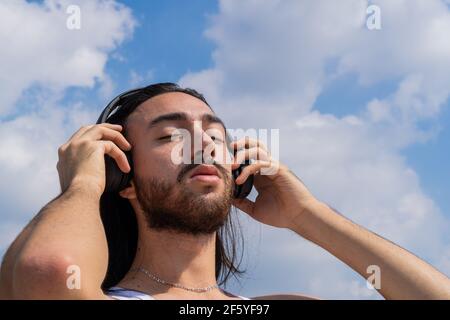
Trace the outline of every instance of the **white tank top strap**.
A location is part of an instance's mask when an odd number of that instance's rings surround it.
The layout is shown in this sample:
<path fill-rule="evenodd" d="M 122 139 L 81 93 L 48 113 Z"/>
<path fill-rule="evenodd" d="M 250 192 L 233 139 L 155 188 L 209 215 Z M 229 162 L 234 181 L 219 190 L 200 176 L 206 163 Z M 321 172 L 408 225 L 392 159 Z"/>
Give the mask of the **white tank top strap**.
<path fill-rule="evenodd" d="M 104 293 L 110 297 L 114 299 L 121 300 L 156 300 L 151 296 L 149 295 L 139 291 L 127 289 L 115 286 L 110 288 Z"/>
<path fill-rule="evenodd" d="M 114 286 L 105 291 L 105 294 L 114 299 L 121 300 L 155 300 L 152 296 L 142 292 L 134 290 L 126 289 L 120 287 Z M 250 300 L 249 298 L 238 295 L 233 295 L 238 297 L 243 300 Z M 230 294 L 229 292 L 225 291 L 226 293 Z"/>
<path fill-rule="evenodd" d="M 242 296 L 233 294 L 227 291 L 222 289 L 222 291 L 223 291 L 229 295 L 231 295 L 239 298 L 243 300 L 250 300 L 252 299 Z"/>

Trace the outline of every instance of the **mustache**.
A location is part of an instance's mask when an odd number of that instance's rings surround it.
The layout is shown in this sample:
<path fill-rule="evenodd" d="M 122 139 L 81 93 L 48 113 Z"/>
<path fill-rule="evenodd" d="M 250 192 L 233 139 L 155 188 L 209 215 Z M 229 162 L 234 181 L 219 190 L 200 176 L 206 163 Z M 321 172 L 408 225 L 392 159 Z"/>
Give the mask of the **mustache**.
<path fill-rule="evenodd" d="M 199 164 L 188 164 L 182 167 L 177 177 L 177 181 L 180 183 L 184 176 L 190 172 L 192 170 L 198 166 L 206 163 L 201 163 Z M 215 162 L 210 165 L 214 165 L 217 169 L 222 175 L 223 177 L 227 178 L 230 176 L 229 175 L 226 169 L 222 166 Z"/>

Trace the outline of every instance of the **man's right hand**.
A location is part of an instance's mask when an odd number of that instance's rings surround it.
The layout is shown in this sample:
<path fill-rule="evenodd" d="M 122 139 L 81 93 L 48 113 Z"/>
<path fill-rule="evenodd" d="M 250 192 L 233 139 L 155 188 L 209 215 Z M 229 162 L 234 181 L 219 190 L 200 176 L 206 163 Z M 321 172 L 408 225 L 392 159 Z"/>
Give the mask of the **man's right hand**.
<path fill-rule="evenodd" d="M 81 187 L 84 189 L 88 188 L 89 192 L 93 192 L 100 197 L 105 188 L 105 154 L 107 154 L 115 160 L 120 170 L 126 173 L 130 171 L 130 166 L 123 150 L 129 151 L 132 147 L 122 134 L 122 126 L 114 124 L 104 123 L 93 125 L 81 127 L 67 142 L 59 147 L 58 152 L 59 160 L 57 164 L 62 194 L 70 187 Z"/>

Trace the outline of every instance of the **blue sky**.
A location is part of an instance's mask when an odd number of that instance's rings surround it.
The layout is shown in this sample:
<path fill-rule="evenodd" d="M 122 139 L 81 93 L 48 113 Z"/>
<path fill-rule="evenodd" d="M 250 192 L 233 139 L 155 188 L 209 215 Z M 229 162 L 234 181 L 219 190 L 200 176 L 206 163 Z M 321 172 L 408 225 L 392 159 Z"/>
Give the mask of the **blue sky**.
<path fill-rule="evenodd" d="M 405 150 L 404 154 L 408 162 L 418 173 L 425 191 L 437 202 L 444 213 L 450 217 L 450 190 L 449 186 L 450 176 L 450 172 L 448 165 L 450 162 L 450 108 L 447 104 L 437 122 L 440 128 L 438 135 L 426 143 L 420 143 L 409 147 Z"/>
<path fill-rule="evenodd" d="M 207 15 L 217 13 L 217 3 L 213 1 L 197 0 L 193 1 L 125 1 L 121 2 L 133 9 L 136 18 L 140 24 L 131 40 L 123 45 L 117 52 L 127 59 L 126 63 L 118 63 L 112 62 L 106 66 L 115 75 L 115 79 L 119 84 L 121 76 L 128 73 L 130 69 L 139 70 L 154 70 L 154 81 L 177 81 L 181 76 L 190 71 L 203 69 L 211 66 L 211 55 L 214 45 L 203 36 L 203 32 L 206 28 L 208 22 Z"/>
<path fill-rule="evenodd" d="M 400 7 L 388 0 L 371 1 L 381 8 L 382 30 L 369 31 L 365 26 L 367 0 L 328 1 L 267 1 L 263 7 L 256 1 L 118 1 L 114 2 L 88 1 L 43 1 L 5 1 L 0 4 L 0 12 L 5 18 L 0 21 L 2 43 L 11 43 L 0 55 L 0 131 L 4 137 L 0 147 L 9 152 L 0 156 L 0 178 L 5 181 L 0 190 L 2 206 L 0 230 L 0 254 L 30 218 L 60 190 L 56 171 L 57 149 L 80 125 L 94 122 L 105 104 L 120 92 L 150 83 L 166 81 L 176 82 L 199 89 L 231 128 L 263 127 L 280 129 L 280 157 L 321 198 L 355 221 L 415 252 L 450 275 L 450 193 L 449 189 L 450 93 L 450 12 L 447 1 L 439 0 L 401 2 Z M 365 283 L 341 263 L 319 248 L 286 232 L 263 226 L 244 218 L 245 229 L 248 234 L 250 275 L 243 288 L 233 287 L 236 291 L 247 295 L 278 291 L 300 291 L 328 298 L 380 298 L 376 294 L 365 289 Z M 82 27 L 78 32 L 65 29 L 65 7 L 73 2 L 81 6 Z M 303 275 L 292 280 L 295 272 Z"/>

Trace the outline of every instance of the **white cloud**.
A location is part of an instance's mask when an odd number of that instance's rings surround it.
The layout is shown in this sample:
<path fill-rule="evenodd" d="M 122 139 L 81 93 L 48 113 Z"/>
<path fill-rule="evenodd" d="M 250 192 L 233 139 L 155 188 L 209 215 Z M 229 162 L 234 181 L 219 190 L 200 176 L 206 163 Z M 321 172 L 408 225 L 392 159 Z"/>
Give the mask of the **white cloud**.
<path fill-rule="evenodd" d="M 135 24 L 129 9 L 113 1 L 63 0 L 48 0 L 40 4 L 27 2 L 23 0 L 14 1 L 9 0 L 0 2 L 0 42 L 6 44 L 2 48 L 0 56 L 0 82 L 2 89 L 0 96 L 0 115 L 7 114 L 14 109 L 14 104 L 20 96 L 22 92 L 31 86 L 38 84 L 62 90 L 70 86 L 82 86 L 93 87 L 96 81 L 109 81 L 103 70 L 109 53 L 130 35 Z M 69 30 L 66 26 L 66 21 L 69 16 L 66 12 L 66 8 L 74 3 L 81 8 L 81 29 Z"/>
<path fill-rule="evenodd" d="M 448 236 L 449 220 L 422 188 L 419 177 L 408 165 L 401 152 L 404 147 L 427 139 L 437 132 L 433 129 L 424 132 L 418 125 L 419 120 L 436 119 L 448 98 L 450 89 L 450 11 L 443 1 L 376 1 L 381 8 L 382 30 L 370 31 L 365 28 L 365 14 L 368 2 L 363 0 L 331 1 L 273 1 L 260 5 L 259 1 L 220 1 L 220 12 L 211 19 L 211 26 L 205 33 L 217 46 L 213 56 L 213 68 L 187 74 L 180 79 L 181 83 L 204 92 L 214 108 L 231 127 L 280 128 L 280 158 L 294 170 L 318 197 L 333 206 L 354 221 L 396 242 L 436 265 L 449 276 L 448 259 L 439 257 L 450 249 L 450 240 Z M 286 231 L 263 227 L 260 245 L 250 236 L 251 254 L 258 262 L 250 272 L 251 278 L 244 283 L 243 293 L 258 294 L 273 292 L 303 292 L 326 298 L 379 298 L 378 294 L 365 288 L 365 283 L 361 278 L 323 250 Z M 341 80 L 345 74 L 355 74 L 361 87 L 397 80 L 398 87 L 388 95 L 374 97 L 359 107 L 358 113 L 341 118 L 314 110 L 314 103 L 327 84 Z M 248 234 L 257 228 L 255 222 L 247 222 L 245 229 Z"/>
<path fill-rule="evenodd" d="M 0 197 L 2 204 L 2 220 L 12 217 L 30 218 L 41 207 L 59 192 L 58 175 L 56 169 L 58 146 L 64 143 L 67 138 L 79 127 L 83 124 L 90 123 L 95 117 L 94 111 L 89 112 L 87 106 L 73 105 L 65 111 L 48 99 L 45 105 L 41 106 L 41 110 L 17 117 L 10 121 L 1 122 L 0 133 L 3 138 L 0 142 L 0 150 L 7 150 L 0 155 L 0 179 L 5 182 L 0 186 Z"/>
<path fill-rule="evenodd" d="M 364 2 L 351 0 L 331 5 L 329 1 L 267 1 L 263 7 L 254 1 L 239 2 L 235 1 L 220 1 L 221 13 L 211 18 L 213 26 L 204 33 L 218 45 L 213 55 L 216 68 L 186 75 L 180 81 L 200 86 L 216 105 L 223 104 L 225 96 L 230 105 L 246 100 L 247 104 L 239 106 L 244 110 L 233 118 L 238 119 L 252 105 L 256 105 L 260 108 L 271 110 L 275 108 L 283 112 L 293 109 L 300 115 L 310 110 L 326 80 L 325 67 L 343 51 L 351 40 L 354 31 L 363 25 L 365 13 Z M 222 97 L 217 96 L 216 87 L 220 87 Z"/>

